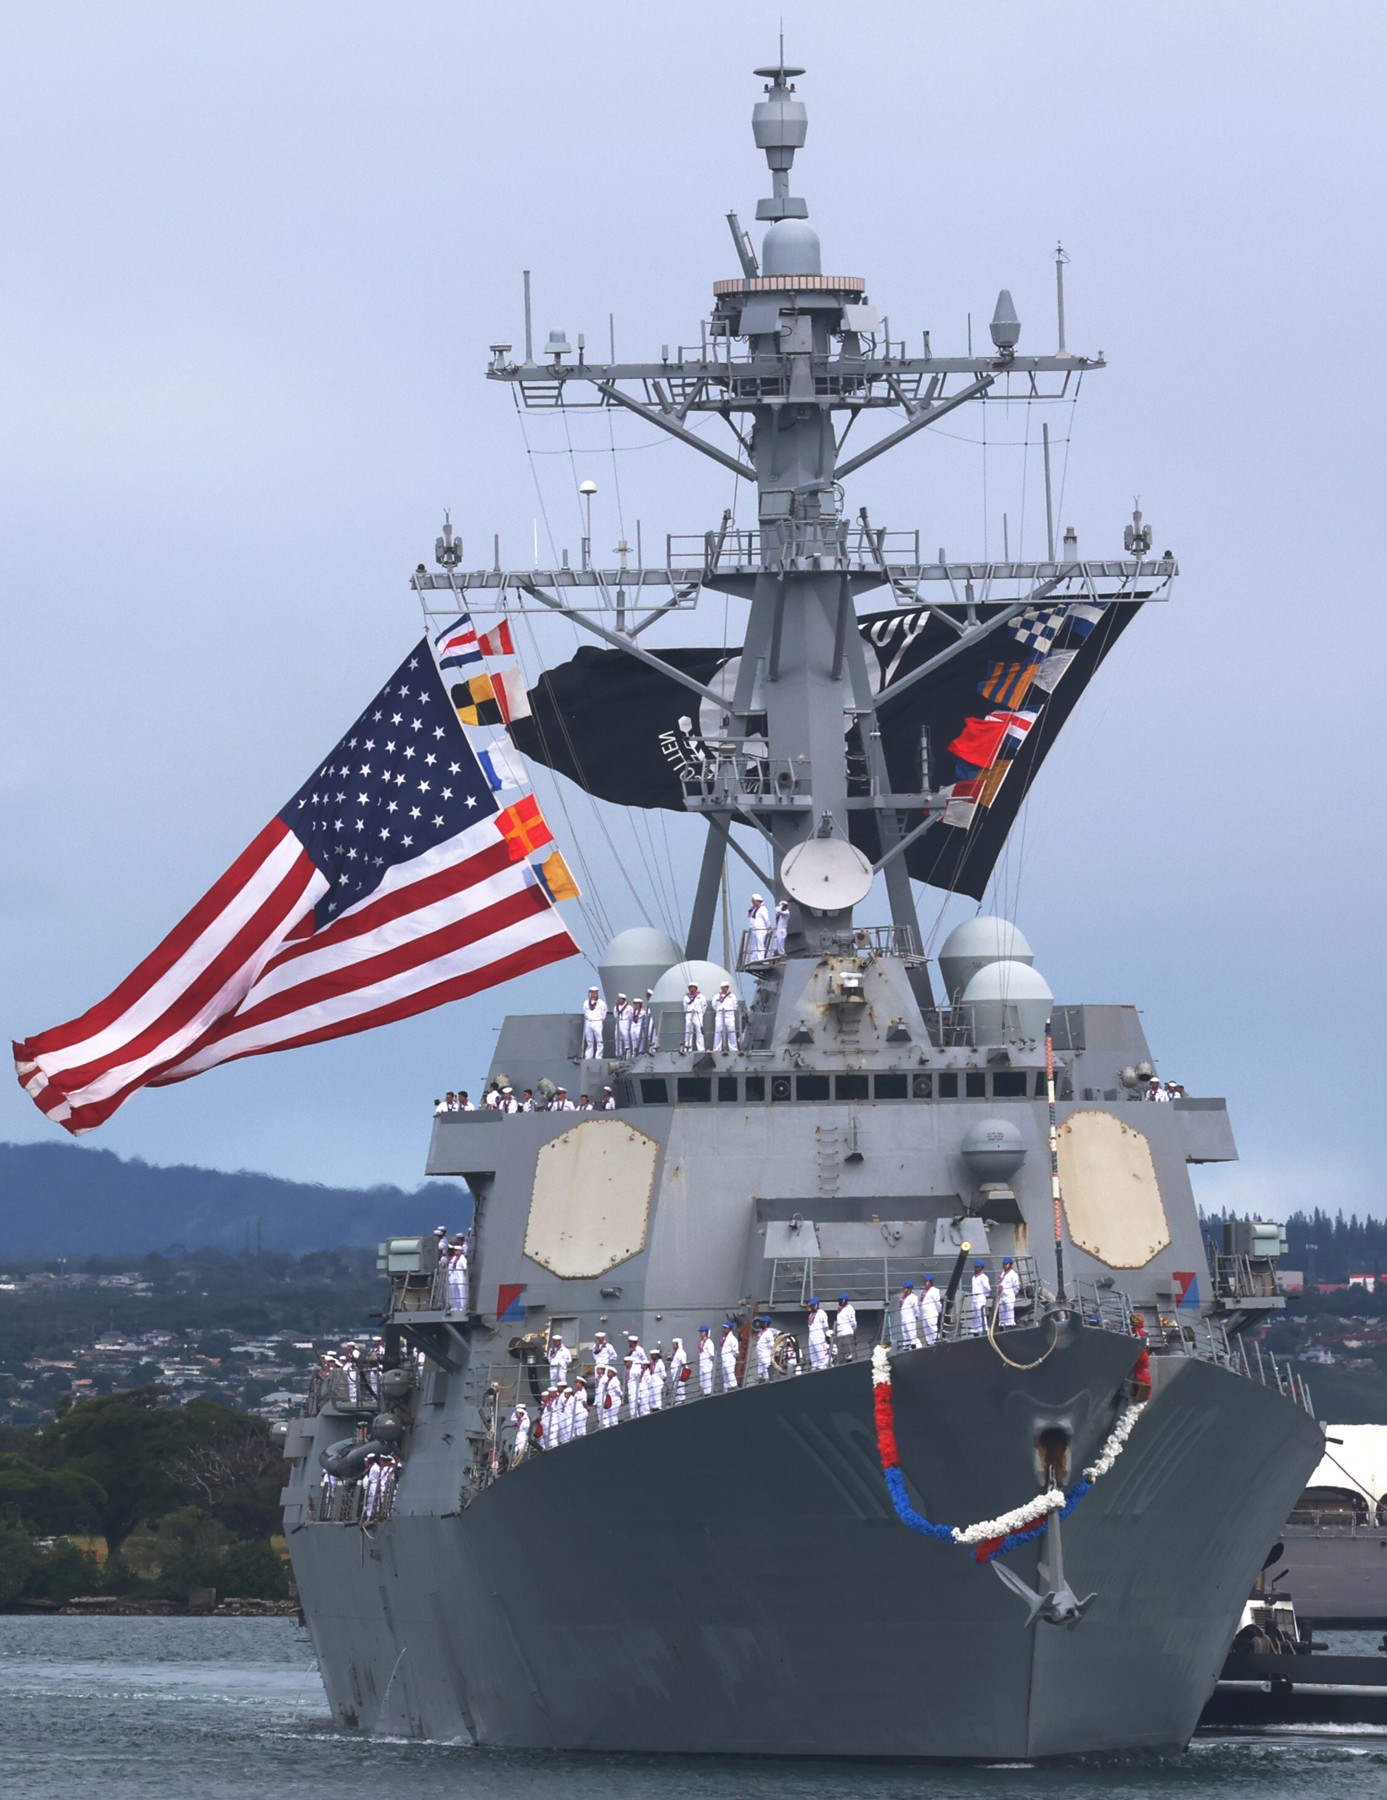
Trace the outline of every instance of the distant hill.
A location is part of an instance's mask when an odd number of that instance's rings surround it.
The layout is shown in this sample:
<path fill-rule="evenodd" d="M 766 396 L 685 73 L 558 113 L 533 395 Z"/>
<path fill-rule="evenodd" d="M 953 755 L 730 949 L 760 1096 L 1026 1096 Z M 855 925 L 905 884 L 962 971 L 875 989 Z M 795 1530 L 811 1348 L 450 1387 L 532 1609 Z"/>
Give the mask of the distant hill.
<path fill-rule="evenodd" d="M 194 1166 L 157 1167 L 105 1151 L 55 1143 L 0 1144 L 0 1267 L 8 1262 L 59 1256 L 118 1256 L 160 1251 L 177 1244 L 189 1249 L 208 1245 L 234 1251 L 256 1246 L 258 1231 L 264 1248 L 297 1254 L 348 1245 L 372 1245 L 387 1236 L 427 1231 L 440 1222 L 459 1229 L 470 1221 L 471 1202 L 463 1183 L 427 1182 L 411 1193 L 393 1186 L 353 1189 L 294 1182 L 252 1172 L 227 1173 Z"/>

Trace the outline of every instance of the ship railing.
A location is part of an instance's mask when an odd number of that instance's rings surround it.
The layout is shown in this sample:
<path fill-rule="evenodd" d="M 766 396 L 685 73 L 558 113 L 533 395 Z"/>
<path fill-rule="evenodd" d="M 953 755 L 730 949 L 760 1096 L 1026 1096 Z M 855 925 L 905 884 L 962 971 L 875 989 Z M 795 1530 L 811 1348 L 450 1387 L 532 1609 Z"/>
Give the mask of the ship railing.
<path fill-rule="evenodd" d="M 1225 1360 L 1228 1366 L 1269 1388 L 1275 1387 L 1278 1392 L 1302 1406 L 1312 1418 L 1317 1417 L 1308 1382 L 1302 1372 L 1298 1371 L 1291 1360 L 1280 1361 L 1270 1352 L 1264 1352 L 1257 1338 L 1243 1333 L 1231 1345 L 1219 1321 L 1202 1321 L 1204 1325 L 1221 1336 L 1226 1350 Z"/>
<path fill-rule="evenodd" d="M 856 1308 L 897 1314 L 905 1282 L 910 1281 L 919 1294 L 926 1279 L 932 1279 L 942 1297 L 958 1258 L 956 1250 L 953 1255 L 935 1256 L 786 1257 L 773 1259 L 767 1306 L 772 1312 L 806 1307 L 815 1296 L 832 1303 L 844 1292 Z M 1027 1319 L 1034 1310 L 1038 1291 L 1036 1266 L 1033 1257 L 1012 1258 L 1021 1283 L 1022 1297 L 1017 1307 L 1018 1317 Z M 970 1282 L 974 1262 L 982 1261 L 995 1301 L 1004 1265 L 1001 1255 L 971 1256 L 956 1301 L 960 1308 L 971 1301 Z"/>
<path fill-rule="evenodd" d="M 909 963 L 923 961 L 917 932 L 910 925 L 856 925 L 840 932 L 827 930 L 806 934 L 806 943 L 812 953 L 821 956 L 893 957 Z M 737 965 L 739 971 L 759 971 L 787 961 L 785 950 L 777 948 L 778 940 L 774 931 L 744 930 L 741 936 Z"/>
<path fill-rule="evenodd" d="M 1249 1299 L 1279 1299 L 1282 1294 L 1275 1258 L 1244 1255 L 1230 1255 L 1214 1252 L 1209 1258 L 1216 1297 L 1234 1301 Z"/>
<path fill-rule="evenodd" d="M 666 568 L 686 571 L 701 570 L 711 574 L 731 568 L 757 567 L 778 558 L 788 547 L 792 554 L 801 555 L 807 547 L 816 549 L 835 567 L 878 571 L 883 562 L 900 563 L 913 567 L 921 565 L 920 531 L 879 529 L 854 521 L 805 518 L 783 522 L 790 530 L 774 529 L 768 534 L 753 528 L 726 528 L 698 534 L 667 534 Z"/>
<path fill-rule="evenodd" d="M 324 1475 L 318 1488 L 309 1491 L 305 1508 L 307 1523 L 373 1525 L 393 1515 L 397 1477 L 392 1471 L 372 1492 L 368 1492 L 366 1482 L 359 1478 L 340 1478 Z"/>
<path fill-rule="evenodd" d="M 375 1362 L 362 1359 L 352 1368 L 338 1367 L 329 1371 L 315 1371 L 310 1379 L 303 1406 L 303 1416 L 311 1417 L 326 1411 L 355 1416 L 378 1410 L 380 1406 L 378 1386 L 379 1368 Z"/>
<path fill-rule="evenodd" d="M 448 1269 L 441 1263 L 435 1268 L 428 1271 L 391 1274 L 389 1299 L 387 1309 L 388 1314 L 416 1312 L 438 1312 L 448 1310 Z"/>
<path fill-rule="evenodd" d="M 758 811 L 809 806 L 812 799 L 812 770 L 806 758 L 771 758 L 757 751 L 709 744 L 697 751 L 685 750 L 677 767 L 687 807 L 737 810 L 752 805 Z"/>

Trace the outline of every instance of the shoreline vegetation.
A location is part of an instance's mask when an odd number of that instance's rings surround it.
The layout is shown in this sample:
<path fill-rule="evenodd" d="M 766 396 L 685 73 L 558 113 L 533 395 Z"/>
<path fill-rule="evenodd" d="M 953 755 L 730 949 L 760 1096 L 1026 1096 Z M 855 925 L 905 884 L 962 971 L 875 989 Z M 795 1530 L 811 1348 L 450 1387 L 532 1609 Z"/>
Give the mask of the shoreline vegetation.
<path fill-rule="evenodd" d="M 270 1600 L 231 1596 L 210 1605 L 181 1604 L 168 1598 L 95 1595 L 79 1595 L 64 1603 L 44 1597 L 17 1600 L 0 1605 L 0 1616 L 20 1616 L 109 1618 L 116 1617 L 218 1618 L 289 1618 L 303 1621 L 297 1599 Z"/>

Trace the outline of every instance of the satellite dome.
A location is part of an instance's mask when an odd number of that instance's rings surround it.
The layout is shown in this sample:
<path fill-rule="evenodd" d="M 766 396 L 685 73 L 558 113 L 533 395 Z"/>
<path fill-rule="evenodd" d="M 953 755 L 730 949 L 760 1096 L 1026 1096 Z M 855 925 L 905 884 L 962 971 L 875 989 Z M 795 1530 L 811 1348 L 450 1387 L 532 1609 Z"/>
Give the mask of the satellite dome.
<path fill-rule="evenodd" d="M 624 993 L 631 999 L 644 997 L 647 990 L 654 987 L 660 975 L 682 955 L 682 947 L 665 932 L 646 926 L 641 926 L 618 933 L 607 945 L 599 961 L 598 969 L 604 996 L 609 1006 L 613 1004 L 618 993 Z"/>
<path fill-rule="evenodd" d="M 1035 1040 L 1042 1038 L 1053 1006 L 1053 996 L 1045 979 L 1033 967 L 1015 959 L 988 962 L 971 977 L 963 991 L 960 1002 L 969 1014 L 977 1044 L 1000 1044 L 1020 1038 Z"/>
<path fill-rule="evenodd" d="M 950 932 L 939 952 L 937 960 L 946 995 L 951 1000 L 960 995 L 974 975 L 989 963 L 1005 960 L 1026 964 L 1034 963 L 1034 955 L 1029 944 L 1017 927 L 1008 921 L 992 915 L 981 915 L 964 920 Z"/>
<path fill-rule="evenodd" d="M 988 1118 L 973 1124 L 964 1135 L 960 1149 L 962 1157 L 979 1184 L 1006 1183 L 1020 1168 L 1026 1156 L 1026 1147 L 1017 1126 L 1006 1119 Z"/>
<path fill-rule="evenodd" d="M 782 219 L 770 225 L 763 238 L 762 273 L 767 276 L 783 276 L 821 273 L 820 241 L 817 232 L 802 219 Z"/>

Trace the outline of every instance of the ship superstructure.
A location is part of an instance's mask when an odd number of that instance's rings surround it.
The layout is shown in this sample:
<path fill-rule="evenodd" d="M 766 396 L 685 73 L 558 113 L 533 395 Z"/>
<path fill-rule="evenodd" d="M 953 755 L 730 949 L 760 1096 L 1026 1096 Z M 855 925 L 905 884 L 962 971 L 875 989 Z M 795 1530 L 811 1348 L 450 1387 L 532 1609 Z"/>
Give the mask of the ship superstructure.
<path fill-rule="evenodd" d="M 1162 1091 L 1135 1007 L 1057 1002 L 1017 927 L 986 914 L 959 925 L 928 969 L 911 879 L 978 894 L 1045 750 L 1121 629 L 1176 573 L 1136 514 L 1119 558 L 1081 560 L 1072 541 L 1038 561 L 924 561 L 916 534 L 880 530 L 844 488 L 857 471 L 957 409 L 999 396 L 1066 397 L 1101 358 L 1022 354 L 1011 296 L 998 297 L 986 355 L 907 355 L 856 276 L 829 274 L 790 175 L 808 126 L 791 67 L 767 67 L 753 126 L 773 177 L 759 256 L 733 216 L 740 275 L 718 282 L 700 343 L 638 364 L 591 363 L 556 332 L 544 352 L 494 345 L 489 373 L 529 408 L 621 407 L 731 469 L 755 492 L 757 523 L 669 542 L 661 566 L 577 567 L 467 570 L 450 532 L 414 583 L 431 613 L 563 611 L 604 647 L 540 678 L 510 736 L 528 755 L 572 776 L 607 758 L 611 798 L 653 756 L 648 799 L 702 818 L 707 843 L 683 941 L 646 927 L 620 934 L 599 959 L 605 999 L 650 993 L 649 1020 L 634 1047 L 606 1024 L 599 1057 L 585 1059 L 579 1013 L 507 1019 L 489 1077 L 517 1093 L 612 1092 L 613 1111 L 449 1112 L 435 1118 L 428 1173 L 464 1177 L 477 1205 L 465 1304 L 439 1274 L 433 1239 L 400 1239 L 384 1250 L 390 1285 L 381 1367 L 328 1383 L 290 1432 L 286 1518 L 294 1564 L 335 1716 L 351 1727 L 525 1747 L 991 1757 L 1184 1744 L 1214 1683 L 1252 1579 L 1320 1451 L 1322 1435 L 1295 1383 L 1242 1355 L 1239 1328 L 1280 1300 L 1269 1260 L 1208 1259 L 1188 1168 L 1236 1155 L 1223 1101 Z M 708 591 L 747 602 L 746 637 L 728 653 L 659 650 L 645 630 Z M 784 924 L 752 921 L 728 970 L 709 961 L 728 856 Z M 676 705 L 657 747 L 626 742 L 599 699 L 613 681 Z M 738 1049 L 686 1048 L 684 994 L 740 994 Z M 516 1410 L 544 1419 L 545 1390 L 579 1380 L 599 1417 L 516 1450 Z M 817 1354 L 812 1312 L 856 1308 L 856 1335 Z M 360 1479 L 372 1449 L 399 1455 L 400 1474 L 367 1505 Z M 660 1405 L 631 1383 L 627 1359 L 659 1346 Z M 899 1305 L 933 1283 L 939 1322 L 919 1336 Z M 691 1363 L 685 1383 L 666 1379 L 677 1339 Z M 703 1326 L 717 1348 L 709 1380 L 697 1356 Z M 888 917 L 863 913 L 880 875 Z M 874 412 L 902 416 L 867 442 Z M 720 418 L 727 447 L 696 426 Z"/>

